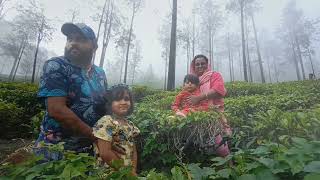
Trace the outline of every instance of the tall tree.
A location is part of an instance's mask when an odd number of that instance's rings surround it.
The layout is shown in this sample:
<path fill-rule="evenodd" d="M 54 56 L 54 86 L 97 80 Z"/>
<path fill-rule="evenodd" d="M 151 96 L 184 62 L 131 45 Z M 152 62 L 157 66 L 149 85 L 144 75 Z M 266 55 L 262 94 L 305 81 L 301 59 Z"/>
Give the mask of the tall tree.
<path fill-rule="evenodd" d="M 246 59 L 245 44 L 244 27 L 244 0 L 240 0 L 240 7 L 241 23 L 241 31 L 242 47 L 242 53 L 243 63 L 244 77 L 245 81 L 247 81 L 248 82 L 247 67 Z"/>
<path fill-rule="evenodd" d="M 320 31 L 319 24 L 320 26 L 320 21 L 316 20 L 312 20 L 306 19 L 303 26 L 300 26 L 299 34 L 298 38 L 301 45 L 304 56 L 309 60 L 312 73 L 315 79 L 315 69 L 313 59 L 313 55 L 314 57 L 315 53 L 313 45 L 314 42 L 319 42 L 320 38 L 319 31 Z"/>
<path fill-rule="evenodd" d="M 104 17 L 107 5 L 108 0 L 105 0 L 104 3 L 101 13 L 101 14 L 98 15 L 98 19 L 97 17 L 92 17 L 93 21 L 99 21 L 98 29 L 97 34 L 97 42 L 99 41 L 101 28 L 103 24 L 104 20 Z M 93 55 L 93 60 L 95 60 L 96 52 Z M 99 8 L 98 9 L 99 11 Z"/>
<path fill-rule="evenodd" d="M 12 81 L 15 73 L 18 68 L 21 58 L 25 52 L 26 46 L 30 46 L 29 45 L 34 39 L 35 38 L 34 29 L 31 25 L 32 24 L 34 20 L 32 18 L 28 17 L 23 14 L 18 14 L 12 24 L 12 31 L 7 35 L 2 43 L 0 43 L 2 48 L 7 56 L 15 58 L 9 75 L 9 80 Z"/>
<path fill-rule="evenodd" d="M 113 0 L 109 0 L 106 12 L 104 12 L 106 19 L 105 17 L 104 28 L 102 44 L 102 50 L 100 60 L 99 67 L 103 67 L 105 58 L 106 50 L 110 40 L 111 30 L 113 22 L 114 16 L 114 12 L 113 14 L 114 8 L 114 2 Z"/>
<path fill-rule="evenodd" d="M 122 76 L 124 79 L 124 74 L 123 72 L 125 64 L 125 60 L 127 49 L 127 43 L 129 36 L 128 38 L 129 33 L 127 28 L 126 30 L 124 26 L 120 35 L 119 35 L 117 39 L 115 39 L 116 49 L 116 58 L 118 59 L 117 64 L 119 66 L 120 66 L 119 78 L 119 82 L 123 81 L 122 80 Z M 133 41 L 134 41 L 136 36 L 134 35 L 136 34 L 132 33 L 131 37 L 131 43 L 130 48 L 133 49 L 134 47 Z"/>
<path fill-rule="evenodd" d="M 167 90 L 174 90 L 175 86 L 175 74 L 176 56 L 176 41 L 177 23 L 177 0 L 173 0 L 172 12 L 171 31 L 170 50 L 169 62 L 168 77 Z"/>
<path fill-rule="evenodd" d="M 305 33 L 304 32 L 305 28 L 304 27 L 306 20 L 303 14 L 303 10 L 297 9 L 296 2 L 295 0 L 290 0 L 287 4 L 283 10 L 282 18 L 282 22 L 280 28 L 281 39 L 290 47 L 294 56 L 293 59 L 292 57 L 294 63 L 297 75 L 298 80 L 301 80 L 301 75 L 299 69 L 301 69 L 302 77 L 304 79 L 306 79 L 305 72 L 304 63 L 302 57 L 302 50 L 301 50 L 303 38 L 301 38 L 301 35 Z M 299 66 L 300 63 L 300 68 L 296 66 Z"/>
<path fill-rule="evenodd" d="M 211 65 L 211 69 L 214 69 L 214 64 L 212 60 L 213 60 L 214 39 L 218 29 L 222 24 L 222 14 L 220 10 L 220 6 L 217 4 L 215 4 L 213 0 L 203 0 L 205 1 L 201 1 L 201 5 L 199 9 L 198 9 L 201 21 L 201 27 L 202 31 L 200 32 L 204 35 L 201 38 L 203 44 L 202 45 L 203 47 L 207 47 L 207 51 L 209 55 L 209 60 Z"/>
<path fill-rule="evenodd" d="M 50 25 L 50 21 L 44 14 L 44 8 L 34 0 L 29 0 L 26 6 L 25 4 L 24 4 L 20 6 L 19 11 L 22 15 L 33 20 L 33 23 L 29 24 L 30 29 L 33 29 L 36 36 L 36 46 L 34 56 L 33 66 L 32 77 L 31 82 L 33 83 L 35 81 L 37 58 L 40 45 L 40 43 L 44 40 L 50 40 L 52 36 L 53 31 L 53 27 Z"/>
<path fill-rule="evenodd" d="M 21 58 L 25 51 L 25 47 L 26 47 L 28 42 L 26 38 L 22 34 L 10 33 L 12 34 L 8 34 L 5 39 L 0 41 L 0 46 L 3 51 L 2 55 L 9 56 L 7 57 L 12 57 L 14 60 L 9 76 L 9 81 L 12 81 L 13 79 L 14 73 L 16 69 L 17 69 L 19 65 L 18 65 L 21 59 Z"/>
<path fill-rule="evenodd" d="M 279 42 L 275 40 L 270 38 L 266 38 L 264 42 L 263 41 L 264 47 L 262 50 L 265 58 L 266 59 L 269 71 L 269 79 L 271 83 L 273 78 L 274 80 L 275 78 L 276 82 L 279 82 L 279 78 L 280 72 L 279 64 L 281 64 L 283 60 L 283 52 L 288 51 L 290 52 L 290 50 L 286 50 L 281 48 L 278 48 L 282 46 Z"/>
<path fill-rule="evenodd" d="M 5 9 L 5 4 L 10 0 L 0 0 L 0 21 L 2 19 L 5 13 L 4 11 Z"/>
<path fill-rule="evenodd" d="M 254 17 L 255 13 L 261 9 L 259 2 L 259 0 L 248 0 L 246 1 L 245 10 L 245 14 L 247 21 L 250 21 L 251 19 L 254 34 L 254 38 L 255 42 L 257 55 L 260 73 L 260 75 L 262 83 L 266 83 L 264 71 L 263 64 L 260 47 L 258 35 Z M 250 69 L 251 67 L 251 62 L 249 61 L 249 57 L 247 57 L 248 61 L 250 73 L 252 73 Z M 252 82 L 252 77 L 250 77 L 250 78 Z M 247 54 L 247 56 L 251 56 L 248 54 Z M 249 39 L 246 40 L 249 41 Z M 250 76 L 252 76 L 251 74 Z M 248 42 L 247 43 L 248 45 Z"/>
<path fill-rule="evenodd" d="M 191 57 L 192 35 L 192 25 L 190 21 L 190 18 L 186 18 L 188 19 L 182 19 L 182 31 L 178 33 L 178 39 L 180 39 L 181 40 L 183 44 L 182 47 L 186 50 L 185 55 L 186 53 L 186 61 L 187 67 L 186 71 L 188 74 L 189 70 L 189 66 Z"/>
<path fill-rule="evenodd" d="M 248 83 L 248 78 L 246 53 L 246 42 L 245 38 L 244 25 L 245 11 L 247 6 L 255 0 L 229 0 L 229 2 L 227 5 L 227 9 L 228 9 L 236 13 L 239 13 L 240 17 L 241 32 L 241 36 L 242 44 L 241 42 L 242 48 L 242 56 L 243 68 L 244 78 Z"/>
<path fill-rule="evenodd" d="M 255 40 L 256 44 L 256 47 L 258 59 L 260 71 L 261 79 L 262 83 L 263 83 L 267 82 L 265 81 L 265 77 L 263 67 L 261 55 L 260 50 L 260 46 L 258 40 L 256 27 L 254 18 L 252 14 L 251 13 L 251 18 L 253 27 Z"/>
<path fill-rule="evenodd" d="M 70 10 L 71 14 L 71 21 L 72 23 L 76 22 L 78 15 L 79 17 L 80 12 L 78 8 L 74 8 Z"/>
<path fill-rule="evenodd" d="M 131 67 L 131 84 L 133 84 L 136 77 L 137 72 L 138 70 L 139 64 L 141 61 L 142 60 L 141 49 L 140 41 L 136 41 L 134 48 L 134 50 L 132 54 L 132 58 L 130 59 L 132 59 L 130 63 Z"/>
<path fill-rule="evenodd" d="M 253 76 L 251 62 L 250 55 L 249 40 L 249 35 L 250 33 L 248 24 L 248 20 L 246 17 L 246 23 L 245 23 L 246 25 L 245 30 L 246 46 L 247 59 L 249 74 L 249 81 L 252 82 L 253 82 Z"/>
<path fill-rule="evenodd" d="M 131 38 L 133 30 L 133 25 L 135 16 L 137 12 L 138 12 L 142 5 L 142 0 L 129 0 L 129 6 L 131 6 L 132 13 L 131 18 L 129 32 L 129 36 L 127 44 L 127 49 L 125 63 L 125 68 L 124 79 L 124 83 L 128 82 L 127 81 L 127 75 L 128 63 L 129 53 L 131 42 Z"/>
<path fill-rule="evenodd" d="M 161 57 L 163 58 L 164 64 L 164 82 L 163 89 L 166 90 L 167 86 L 167 75 L 169 58 L 170 46 L 170 23 L 171 21 L 170 16 L 166 16 L 169 18 L 165 18 L 164 21 L 160 27 L 159 32 L 159 40 L 161 47 Z"/>
<path fill-rule="evenodd" d="M 230 33 L 228 32 L 227 34 L 226 43 L 228 51 L 229 68 L 229 72 L 230 80 L 232 83 L 234 80 L 234 73 L 233 58 L 231 42 Z"/>

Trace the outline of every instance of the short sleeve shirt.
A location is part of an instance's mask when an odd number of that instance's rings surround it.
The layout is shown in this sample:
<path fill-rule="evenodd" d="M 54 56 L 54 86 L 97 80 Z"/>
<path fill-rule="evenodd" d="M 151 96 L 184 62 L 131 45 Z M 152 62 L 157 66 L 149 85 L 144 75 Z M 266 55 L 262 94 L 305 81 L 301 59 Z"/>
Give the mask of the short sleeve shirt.
<path fill-rule="evenodd" d="M 47 109 L 47 97 L 67 97 L 67 105 L 80 119 L 91 127 L 95 124 L 100 117 L 95 110 L 95 106 L 102 103 L 104 94 L 106 90 L 107 86 L 106 76 L 103 70 L 97 66 L 93 65 L 89 71 L 80 68 L 70 63 L 70 61 L 63 57 L 56 57 L 49 60 L 44 64 L 43 73 L 40 80 L 40 84 L 38 93 L 38 97 L 45 99 L 46 109 Z M 41 125 L 41 132 L 38 141 L 44 140 L 46 142 L 54 143 L 62 139 L 59 137 L 62 136 L 68 131 L 64 131 L 60 123 L 48 114 L 47 110 L 44 118 Z"/>
<path fill-rule="evenodd" d="M 134 139 L 140 132 L 140 130 L 130 121 L 125 125 L 120 125 L 118 121 L 116 121 L 109 115 L 107 115 L 98 120 L 98 122 L 94 125 L 93 130 L 93 135 L 98 138 L 112 143 L 118 143 L 119 146 L 124 149 L 126 153 L 125 155 L 121 155 L 121 157 L 124 161 L 124 165 L 127 166 L 132 165 L 133 151 L 134 143 Z M 95 151 L 98 155 L 100 153 L 96 147 Z M 97 160 L 102 161 L 99 157 L 99 155 Z M 117 140 L 114 139 L 116 138 Z"/>

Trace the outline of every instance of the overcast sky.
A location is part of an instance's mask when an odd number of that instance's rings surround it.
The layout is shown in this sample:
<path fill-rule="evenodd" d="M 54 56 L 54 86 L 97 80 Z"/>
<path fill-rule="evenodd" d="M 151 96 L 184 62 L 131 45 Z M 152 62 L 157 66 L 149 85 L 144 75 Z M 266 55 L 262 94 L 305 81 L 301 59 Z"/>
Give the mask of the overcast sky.
<path fill-rule="evenodd" d="M 162 76 L 164 69 L 163 61 L 161 58 L 161 48 L 160 48 L 158 31 L 164 17 L 170 10 L 171 4 L 171 0 L 146 0 L 143 9 L 138 14 L 135 20 L 134 31 L 141 43 L 143 60 L 141 64 L 141 69 L 144 69 L 152 64 L 157 74 Z M 97 31 L 98 23 L 93 21 L 90 17 L 95 13 L 92 5 L 95 2 L 91 0 L 41 0 L 45 8 L 45 13 L 48 18 L 53 19 L 58 19 L 53 22 L 56 29 L 52 41 L 42 44 L 47 49 L 54 52 L 58 55 L 62 55 L 66 38 L 61 34 L 60 29 L 63 22 L 71 21 L 71 15 L 70 10 L 76 7 L 80 7 L 80 15 L 77 20 L 80 22 L 84 22 L 93 27 L 95 31 Z M 289 0 L 261 0 L 262 4 L 262 10 L 256 15 L 257 27 L 260 34 L 266 29 L 272 33 L 275 28 L 279 26 L 281 16 L 281 12 L 284 6 Z M 320 0 L 297 0 L 297 4 L 304 12 L 306 17 L 315 18 L 320 16 L 319 8 L 320 6 Z M 179 10 L 182 15 L 190 15 L 193 3 L 193 0 L 178 0 L 178 4 Z M 237 17 L 234 16 L 232 21 L 227 25 L 229 29 L 238 29 Z M 6 15 L 6 20 L 11 20 L 16 14 L 15 10 L 10 9 Z M 113 59 L 112 55 L 114 51 L 112 47 L 107 49 L 107 60 Z M 177 64 L 185 64 L 185 56 L 177 56 Z M 17 2 L 22 3 L 18 0 L 12 0 L 9 5 L 10 7 L 14 7 Z M 225 4 L 226 0 L 216 0 L 217 3 Z M 104 0 L 94 0 L 102 5 Z M 225 11 L 223 6 L 222 10 Z"/>

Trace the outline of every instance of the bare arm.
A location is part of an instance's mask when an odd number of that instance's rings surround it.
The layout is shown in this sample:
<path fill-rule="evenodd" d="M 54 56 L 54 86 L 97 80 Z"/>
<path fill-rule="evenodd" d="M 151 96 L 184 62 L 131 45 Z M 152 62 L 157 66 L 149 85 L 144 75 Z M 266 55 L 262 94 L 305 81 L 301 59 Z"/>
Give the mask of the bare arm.
<path fill-rule="evenodd" d="M 71 109 L 67 107 L 66 103 L 67 99 L 66 97 L 48 97 L 47 101 L 48 105 L 48 111 L 49 115 L 61 123 L 64 128 L 72 130 L 72 132 L 90 138 L 93 142 L 97 139 L 93 136 L 92 132 L 92 128 L 82 121 Z"/>
<path fill-rule="evenodd" d="M 132 158 L 133 172 L 132 171 L 133 175 L 136 175 L 137 169 L 137 159 L 138 161 L 137 152 L 136 145 L 134 145 L 133 150 L 133 157 Z"/>
<path fill-rule="evenodd" d="M 99 151 L 99 154 L 103 161 L 107 163 L 109 165 L 111 165 L 111 162 L 114 160 L 118 160 L 120 159 L 119 155 L 118 155 L 113 151 L 112 150 L 112 146 L 111 142 L 106 141 L 98 138 L 98 139 L 96 143 L 97 146 Z"/>

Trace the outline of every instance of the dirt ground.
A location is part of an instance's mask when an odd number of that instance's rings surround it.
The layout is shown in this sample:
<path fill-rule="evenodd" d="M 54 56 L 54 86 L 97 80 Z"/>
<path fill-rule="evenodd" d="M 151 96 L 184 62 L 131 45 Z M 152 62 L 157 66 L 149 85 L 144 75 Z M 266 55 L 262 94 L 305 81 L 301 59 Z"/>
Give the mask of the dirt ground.
<path fill-rule="evenodd" d="M 28 145 L 34 141 L 33 139 L 22 139 L 18 138 L 20 139 L 16 139 L 8 140 L 0 139 L 0 163 L 3 160 L 10 154 L 19 148 L 20 148 L 24 146 Z"/>

